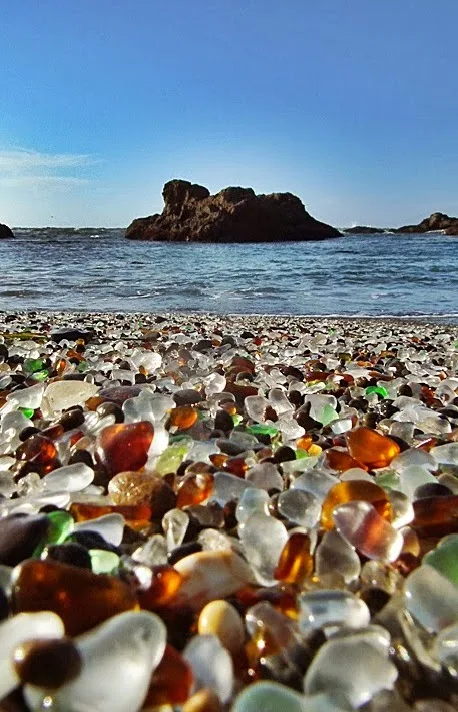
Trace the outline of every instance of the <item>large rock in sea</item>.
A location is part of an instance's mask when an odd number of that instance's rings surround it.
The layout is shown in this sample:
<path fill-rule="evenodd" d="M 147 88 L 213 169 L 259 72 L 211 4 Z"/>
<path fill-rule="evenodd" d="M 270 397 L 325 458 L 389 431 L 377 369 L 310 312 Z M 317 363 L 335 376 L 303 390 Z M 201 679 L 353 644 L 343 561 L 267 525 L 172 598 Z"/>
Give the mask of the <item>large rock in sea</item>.
<path fill-rule="evenodd" d="M 426 218 L 416 225 L 408 225 L 395 229 L 394 232 L 401 233 L 423 233 L 431 231 L 440 231 L 444 230 L 446 235 L 458 235 L 458 218 L 449 216 L 443 213 L 437 212 Z"/>
<path fill-rule="evenodd" d="M 14 237 L 12 230 L 6 225 L 0 223 L 0 239 L 12 237 Z"/>
<path fill-rule="evenodd" d="M 300 199 L 290 193 L 276 193 L 268 195 L 256 195 L 252 188 L 228 187 L 212 196 L 205 187 L 182 180 L 175 179 L 165 183 L 162 193 L 165 205 L 162 213 L 134 220 L 125 232 L 127 238 L 135 240 L 164 241 L 217 242 L 228 243 L 318 240 L 340 236 L 340 232 L 335 228 L 314 219 L 305 209 Z"/>
<path fill-rule="evenodd" d="M 381 234 L 386 232 L 386 229 L 369 226 L 363 226 L 357 225 L 359 226 L 354 226 L 349 228 L 345 228 L 344 231 L 345 234 L 355 235 L 364 234 Z"/>

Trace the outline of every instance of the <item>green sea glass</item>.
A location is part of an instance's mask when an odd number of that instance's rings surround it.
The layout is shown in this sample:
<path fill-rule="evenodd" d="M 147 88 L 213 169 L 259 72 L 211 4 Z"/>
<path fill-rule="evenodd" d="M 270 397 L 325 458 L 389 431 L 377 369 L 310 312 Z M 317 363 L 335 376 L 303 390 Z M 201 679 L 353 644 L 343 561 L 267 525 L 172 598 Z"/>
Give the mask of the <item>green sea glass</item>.
<path fill-rule="evenodd" d="M 50 545 L 56 545 L 64 543 L 68 537 L 72 534 L 74 527 L 74 521 L 72 515 L 68 512 L 61 510 L 50 512 L 46 515 L 49 521 L 47 533 L 45 538 L 38 546 L 35 550 L 33 556 L 36 557 L 40 557 L 45 548 Z"/>
<path fill-rule="evenodd" d="M 388 391 L 382 386 L 368 386 L 365 390 L 366 394 L 368 395 L 372 393 L 375 393 L 379 395 L 383 398 L 387 398 L 388 396 Z"/>
<path fill-rule="evenodd" d="M 89 551 L 89 553 L 91 560 L 92 572 L 98 574 L 112 574 L 118 569 L 120 558 L 116 553 L 105 550 L 94 549 Z"/>
<path fill-rule="evenodd" d="M 452 534 L 441 540 L 436 548 L 425 555 L 422 562 L 433 567 L 440 573 L 451 581 L 454 585 L 458 586 L 458 534 Z"/>

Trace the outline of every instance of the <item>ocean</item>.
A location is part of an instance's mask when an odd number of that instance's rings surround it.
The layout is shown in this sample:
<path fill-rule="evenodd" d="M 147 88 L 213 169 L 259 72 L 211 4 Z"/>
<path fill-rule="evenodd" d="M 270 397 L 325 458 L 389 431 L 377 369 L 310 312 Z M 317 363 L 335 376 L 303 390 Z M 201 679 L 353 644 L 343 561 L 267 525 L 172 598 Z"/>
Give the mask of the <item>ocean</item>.
<path fill-rule="evenodd" d="M 122 229 L 88 228 L 14 228 L 15 239 L 0 240 L 0 310 L 32 310 L 36 309 L 151 312 L 158 313 L 172 311 L 235 314 L 275 314 L 377 317 L 424 317 L 458 323 L 458 273 L 456 269 L 457 238 L 439 234 L 405 235 L 392 234 L 347 236 L 320 242 L 264 244 L 179 244 L 136 242 L 125 240 Z"/>

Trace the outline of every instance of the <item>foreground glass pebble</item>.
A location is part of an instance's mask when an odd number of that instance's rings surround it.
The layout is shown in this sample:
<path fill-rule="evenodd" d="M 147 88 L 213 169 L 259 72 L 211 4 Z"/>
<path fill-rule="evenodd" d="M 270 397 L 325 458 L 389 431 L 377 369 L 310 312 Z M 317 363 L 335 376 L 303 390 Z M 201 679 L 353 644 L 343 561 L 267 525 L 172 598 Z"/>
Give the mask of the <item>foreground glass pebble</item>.
<path fill-rule="evenodd" d="M 99 391 L 98 387 L 88 382 L 84 381 L 61 380 L 52 382 L 47 385 L 44 396 L 47 400 L 50 407 L 54 410 L 63 410 L 75 405 L 79 405 L 93 396 Z"/>
<path fill-rule="evenodd" d="M 288 540 L 288 535 L 285 525 L 277 519 L 256 510 L 247 520 L 239 532 L 239 536 L 244 548 L 245 553 L 259 583 L 268 586 L 275 584 L 275 573 L 282 551 Z"/>
<path fill-rule="evenodd" d="M 400 447 L 394 440 L 368 427 L 362 426 L 354 429 L 346 434 L 346 441 L 350 455 L 356 460 L 372 469 L 380 468 L 388 466 L 391 462 L 400 452 Z"/>
<path fill-rule="evenodd" d="M 119 614 L 75 641 L 82 660 L 82 670 L 77 679 L 63 686 L 54 694 L 37 686 L 26 685 L 24 689 L 25 697 L 31 709 L 38 709 L 45 697 L 52 699 L 52 705 L 67 712 L 78 712 L 82 710 L 92 710 L 96 712 L 136 712 L 140 709 L 147 692 L 152 673 L 162 659 L 166 643 L 166 629 L 160 618 L 155 614 L 143 611 Z"/>
<path fill-rule="evenodd" d="M 234 683 L 232 659 L 228 651 L 221 643 L 218 637 L 214 635 L 196 635 L 190 641 L 183 652 L 183 657 L 191 666 L 195 683 L 198 688 L 207 687 L 214 691 L 222 702 L 226 703 L 231 698 Z"/>
<path fill-rule="evenodd" d="M 114 475 L 120 472 L 131 470 L 138 470 L 146 464 L 148 457 L 148 452 L 154 436 L 154 428 L 152 424 L 145 421 L 131 424 L 118 424 L 106 426 L 98 435 L 95 446 L 95 453 L 100 463 L 105 466 L 109 473 Z"/>
<path fill-rule="evenodd" d="M 299 624 L 304 635 L 313 629 L 329 626 L 340 626 L 345 625 L 351 628 L 363 628 L 370 623 L 370 612 L 365 602 L 350 592 L 335 590 L 320 590 L 301 594 L 299 598 L 300 604 L 300 611 Z"/>
<path fill-rule="evenodd" d="M 333 517 L 336 528 L 345 539 L 361 553 L 370 559 L 394 561 L 398 558 L 403 546 L 403 536 L 392 525 L 379 515 L 374 506 L 364 501 L 353 501 L 336 507 L 333 511 Z"/>
<path fill-rule="evenodd" d="M 282 684 L 269 681 L 259 681 L 245 688 L 237 697 L 232 707 L 232 712 L 341 712 L 345 709 L 337 704 L 327 694 L 303 695 Z"/>
<path fill-rule="evenodd" d="M 14 666 L 13 654 L 16 647 L 31 639 L 38 638 L 47 638 L 52 639 L 64 637 L 64 625 L 60 617 L 51 611 L 41 611 L 36 613 L 20 613 L 0 623 L 0 647 L 1 651 L 0 664 L 0 699 L 2 699 L 18 685 L 20 680 Z"/>
<path fill-rule="evenodd" d="M 56 639 L 35 639 L 24 642 L 14 649 L 14 666 L 17 674 L 23 684 L 31 684 L 50 689 L 56 689 L 76 678 L 80 674 L 82 666 L 81 656 L 74 642 L 68 638 L 60 638 Z"/>
<path fill-rule="evenodd" d="M 436 548 L 426 554 L 423 558 L 423 563 L 431 566 L 452 582 L 458 588 L 458 534 L 451 534 L 440 541 Z"/>
<path fill-rule="evenodd" d="M 458 622 L 458 588 L 434 568 L 428 564 L 424 564 L 409 574 L 405 581 L 404 588 L 404 599 L 406 608 L 417 621 L 428 630 L 437 633 L 448 626 Z"/>
<path fill-rule="evenodd" d="M 334 485 L 328 492 L 322 505 L 321 516 L 321 524 L 324 529 L 332 529 L 334 525 L 332 514 L 335 507 L 348 502 L 356 500 L 363 500 L 371 503 L 379 514 L 385 519 L 390 521 L 391 515 L 391 506 L 386 492 L 380 487 L 374 483 L 363 480 L 352 480 Z"/>
<path fill-rule="evenodd" d="M 316 574 L 320 577 L 324 577 L 328 575 L 337 574 L 341 576 L 347 585 L 358 577 L 361 571 L 361 562 L 359 557 L 354 548 L 336 529 L 325 532 L 325 533 L 315 552 L 315 564 Z"/>
<path fill-rule="evenodd" d="M 366 641 L 351 637 L 347 639 L 341 638 L 332 639 L 322 645 L 312 662 L 304 678 L 304 689 L 307 694 L 330 693 L 341 703 L 347 702 L 351 709 L 357 708 L 369 702 L 377 692 L 387 689 L 392 689 L 398 676 L 398 672 L 395 666 L 381 653 L 377 647 Z"/>

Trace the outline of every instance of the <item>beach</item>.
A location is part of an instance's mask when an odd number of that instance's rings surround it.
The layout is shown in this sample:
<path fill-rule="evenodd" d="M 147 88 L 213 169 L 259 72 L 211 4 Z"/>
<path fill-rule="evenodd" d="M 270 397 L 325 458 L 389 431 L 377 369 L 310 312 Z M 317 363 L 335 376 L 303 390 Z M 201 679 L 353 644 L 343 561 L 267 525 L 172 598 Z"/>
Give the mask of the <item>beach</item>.
<path fill-rule="evenodd" d="M 102 694 L 106 710 L 161 710 L 250 712 L 259 709 L 306 710 L 452 710 L 457 708 L 458 591 L 455 558 L 458 554 L 458 376 L 458 326 L 441 321 L 161 312 L 28 311 L 0 311 L 0 568 L 4 637 L 9 665 L 0 693 L 9 700 L 9 710 L 36 709 L 41 703 L 67 710 L 89 709 Z M 122 668 L 132 670 L 132 679 L 118 676 Z"/>

